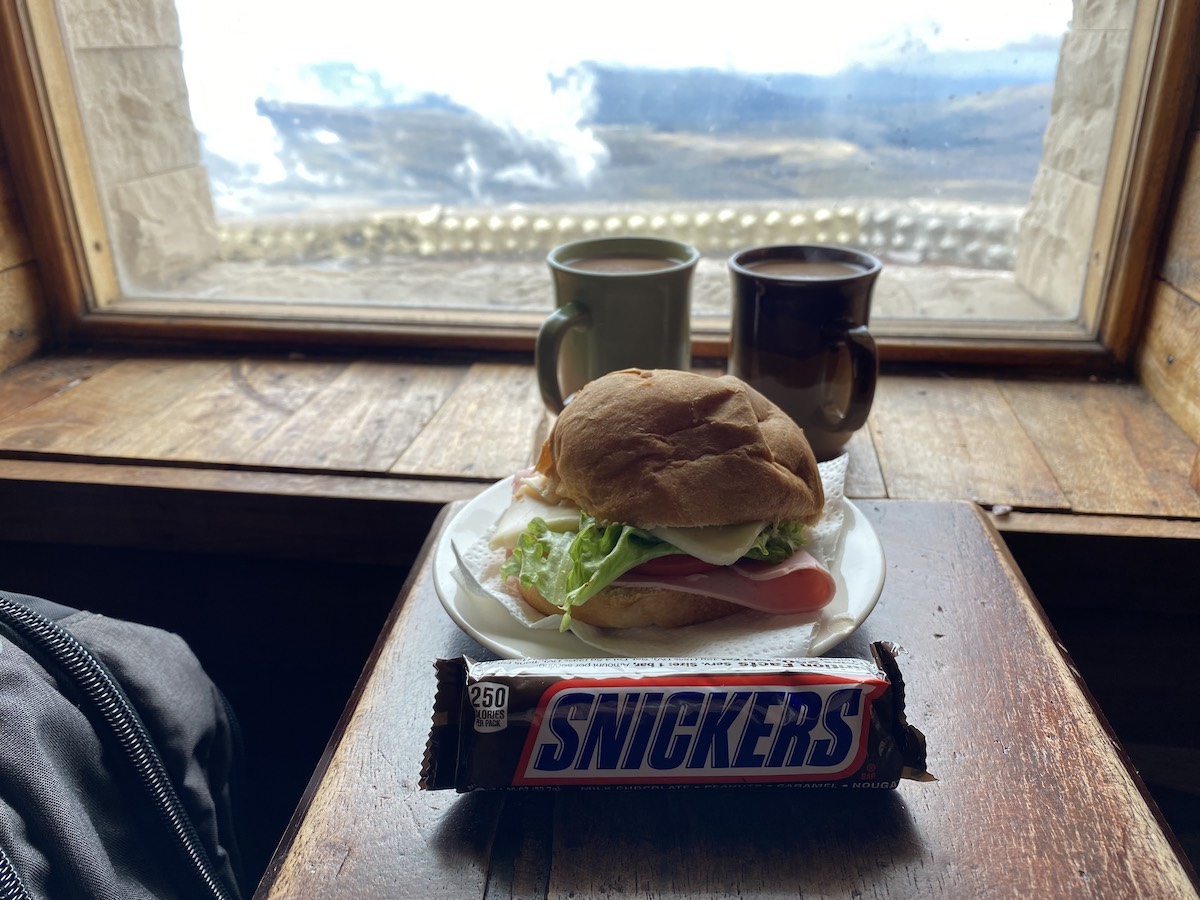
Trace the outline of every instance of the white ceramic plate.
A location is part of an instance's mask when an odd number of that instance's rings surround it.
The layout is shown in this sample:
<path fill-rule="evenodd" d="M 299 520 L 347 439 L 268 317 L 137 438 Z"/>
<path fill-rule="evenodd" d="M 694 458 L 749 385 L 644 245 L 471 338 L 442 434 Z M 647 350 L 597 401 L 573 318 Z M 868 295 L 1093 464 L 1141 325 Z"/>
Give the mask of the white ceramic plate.
<path fill-rule="evenodd" d="M 469 636 L 502 658 L 577 658 L 636 655 L 613 652 L 588 644 L 574 634 L 553 629 L 532 628 L 514 618 L 497 599 L 465 590 L 454 575 L 458 563 L 453 546 L 468 547 L 486 536 L 511 499 L 511 479 L 503 479 L 476 497 L 455 515 L 440 538 L 433 557 L 433 575 L 436 592 L 447 613 Z M 778 655 L 819 656 L 859 628 L 876 604 L 884 583 L 885 565 L 882 547 L 872 527 L 851 501 L 845 501 L 845 525 L 841 544 L 831 567 L 838 590 L 828 606 L 811 618 L 814 624 L 806 647 L 798 647 L 796 652 Z M 755 634 L 747 631 L 745 655 L 754 656 Z"/>

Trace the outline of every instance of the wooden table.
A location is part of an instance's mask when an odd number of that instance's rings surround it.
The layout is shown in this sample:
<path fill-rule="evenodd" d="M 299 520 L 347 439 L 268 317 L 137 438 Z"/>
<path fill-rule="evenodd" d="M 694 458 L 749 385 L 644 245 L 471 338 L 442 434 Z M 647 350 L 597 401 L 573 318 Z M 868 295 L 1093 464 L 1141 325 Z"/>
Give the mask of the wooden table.
<path fill-rule="evenodd" d="M 416 785 L 431 715 L 434 658 L 488 654 L 455 627 L 437 601 L 427 560 L 445 512 L 391 615 L 333 740 L 256 896 L 264 898 L 733 897 L 1197 897 L 1196 882 L 1082 687 L 995 531 L 972 504 L 879 500 L 857 503 L 880 536 L 887 558 L 885 593 L 864 627 L 830 655 L 865 656 L 869 640 L 896 640 L 909 651 L 899 659 L 908 685 L 908 718 L 926 734 L 935 783 L 904 782 L 892 792 L 809 792 L 783 788 L 497 793 L 421 792 Z"/>

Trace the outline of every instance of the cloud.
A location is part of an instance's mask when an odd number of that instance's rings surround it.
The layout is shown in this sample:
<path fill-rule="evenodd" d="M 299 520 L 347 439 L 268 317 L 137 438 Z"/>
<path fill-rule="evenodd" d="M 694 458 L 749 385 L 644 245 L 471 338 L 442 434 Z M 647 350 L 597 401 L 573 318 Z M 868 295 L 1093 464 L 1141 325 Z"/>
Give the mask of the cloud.
<path fill-rule="evenodd" d="M 254 110 L 257 98 L 298 102 L 402 102 L 426 92 L 447 97 L 531 144 L 552 150 L 570 176 L 585 184 L 606 162 L 606 150 L 586 124 L 594 97 L 584 61 L 664 68 L 703 66 L 752 72 L 833 73 L 851 65 L 956 49 L 980 50 L 1062 31 L 1070 22 L 1072 0 L 1010 0 L 998 5 L 958 0 L 839 0 L 744 0 L 715 14 L 691 3 L 612 0 L 586 14 L 565 12 L 559 0 L 461 0 L 453 6 L 356 0 L 338 0 L 336 15 L 312 0 L 177 0 L 192 113 L 208 149 L 270 181 L 279 177 L 277 138 L 271 125 Z M 345 61 L 346 69 L 328 69 L 332 61 Z M 514 170 L 510 177 L 530 179 L 530 173 Z"/>

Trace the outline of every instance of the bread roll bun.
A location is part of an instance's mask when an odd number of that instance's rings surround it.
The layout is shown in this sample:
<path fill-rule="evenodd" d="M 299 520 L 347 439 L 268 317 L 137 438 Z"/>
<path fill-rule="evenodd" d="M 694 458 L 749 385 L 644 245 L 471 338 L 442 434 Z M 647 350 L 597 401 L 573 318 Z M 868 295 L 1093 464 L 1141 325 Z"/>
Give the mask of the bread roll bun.
<path fill-rule="evenodd" d="M 543 448 L 537 468 L 548 475 L 554 490 L 603 522 L 631 524 L 642 528 L 722 525 L 758 521 L 815 523 L 825 502 L 815 457 L 802 431 L 779 407 L 733 376 L 711 377 L 685 371 L 628 369 L 603 376 L 582 387 L 559 416 Z"/>
<path fill-rule="evenodd" d="M 744 607 L 716 598 L 662 588 L 644 588 L 609 585 L 582 604 L 571 607 L 571 618 L 599 627 L 622 628 L 653 626 L 673 628 L 710 621 L 741 611 Z M 532 587 L 519 587 L 520 595 L 532 607 L 546 615 L 558 615 L 563 611 L 546 600 Z"/>

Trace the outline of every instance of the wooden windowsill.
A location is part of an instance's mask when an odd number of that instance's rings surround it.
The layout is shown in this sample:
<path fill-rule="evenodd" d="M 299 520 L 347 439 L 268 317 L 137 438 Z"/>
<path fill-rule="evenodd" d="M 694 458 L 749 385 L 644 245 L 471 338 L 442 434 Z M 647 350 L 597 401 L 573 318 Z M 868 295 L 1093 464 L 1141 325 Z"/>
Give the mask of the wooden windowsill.
<path fill-rule="evenodd" d="M 387 559 L 398 541 L 425 532 L 437 506 L 469 496 L 531 461 L 549 425 L 528 360 L 358 359 L 77 354 L 41 357 L 0 376 L 0 540 L 42 540 L 333 557 L 361 560 Z M 1197 446 L 1137 385 L 1092 380 L 921 374 L 885 374 L 868 425 L 852 439 L 847 492 L 853 499 L 974 500 L 1001 529 L 1033 532 L 1200 538 Z"/>

